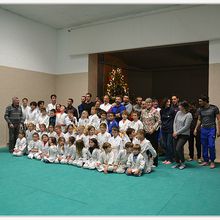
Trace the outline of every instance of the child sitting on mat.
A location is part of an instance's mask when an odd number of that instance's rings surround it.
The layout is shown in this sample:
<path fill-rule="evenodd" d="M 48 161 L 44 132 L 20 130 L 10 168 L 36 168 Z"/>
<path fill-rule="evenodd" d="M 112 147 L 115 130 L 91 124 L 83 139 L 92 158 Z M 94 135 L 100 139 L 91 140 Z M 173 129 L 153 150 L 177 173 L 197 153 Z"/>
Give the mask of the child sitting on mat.
<path fill-rule="evenodd" d="M 18 135 L 18 138 L 17 138 L 13 153 L 14 156 L 23 156 L 25 154 L 26 150 L 26 146 L 27 146 L 26 142 L 25 133 L 24 131 L 20 131 Z"/>
<path fill-rule="evenodd" d="M 128 166 L 126 173 L 128 175 L 141 176 L 144 170 L 145 166 L 145 161 L 143 155 L 141 153 L 141 146 L 139 144 L 135 144 L 133 147 L 133 152 L 129 155 L 127 163 L 127 168 Z"/>
<path fill-rule="evenodd" d="M 113 171 L 114 157 L 114 153 L 112 152 L 112 148 L 110 143 L 106 142 L 102 145 L 103 151 L 100 155 L 99 161 L 96 163 L 96 167 L 99 172 L 105 171 L 103 172 L 105 173 L 111 172 Z"/>

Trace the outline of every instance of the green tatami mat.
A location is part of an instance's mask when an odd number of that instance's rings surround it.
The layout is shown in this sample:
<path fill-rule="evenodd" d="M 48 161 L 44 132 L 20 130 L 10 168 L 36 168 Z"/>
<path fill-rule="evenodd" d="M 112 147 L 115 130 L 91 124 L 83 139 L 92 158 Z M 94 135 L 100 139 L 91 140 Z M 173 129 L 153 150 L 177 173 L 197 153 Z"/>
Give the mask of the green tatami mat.
<path fill-rule="evenodd" d="M 0 148 L 0 215 L 75 215 L 79 216 L 84 215 L 220 215 L 220 165 L 212 170 L 207 167 L 199 167 L 196 162 L 187 162 L 188 167 L 184 170 L 172 169 L 170 165 L 163 165 L 160 160 L 159 167 L 151 174 L 146 174 L 141 177 L 126 176 L 125 174 L 106 174 L 67 165 L 53 164 L 46 164 L 40 161 L 35 160 L 31 160 L 26 157 L 14 157 L 8 153 L 7 148 Z"/>

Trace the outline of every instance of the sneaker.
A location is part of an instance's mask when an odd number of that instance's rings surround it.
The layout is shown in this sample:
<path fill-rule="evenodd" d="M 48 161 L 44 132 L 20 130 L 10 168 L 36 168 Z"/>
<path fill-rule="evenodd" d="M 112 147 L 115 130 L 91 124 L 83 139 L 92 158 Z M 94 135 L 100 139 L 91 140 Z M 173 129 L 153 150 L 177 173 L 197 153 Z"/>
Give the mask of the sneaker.
<path fill-rule="evenodd" d="M 200 157 L 197 161 L 198 163 L 202 163 L 202 159 Z"/>
<path fill-rule="evenodd" d="M 172 162 L 168 161 L 165 163 L 166 165 L 171 164 L 171 163 Z"/>
<path fill-rule="evenodd" d="M 194 160 L 191 158 L 190 158 L 186 160 L 189 161 L 189 162 Z"/>
<path fill-rule="evenodd" d="M 176 164 L 171 167 L 173 168 L 179 168 L 180 164 Z"/>
<path fill-rule="evenodd" d="M 208 164 L 208 162 L 204 162 L 199 165 L 201 166 L 207 166 Z"/>
<path fill-rule="evenodd" d="M 167 163 L 167 160 L 166 160 L 161 163 L 165 164 Z"/>
<path fill-rule="evenodd" d="M 210 169 L 214 169 L 215 167 L 215 163 L 213 162 L 211 162 L 210 167 Z"/>
<path fill-rule="evenodd" d="M 181 164 L 179 167 L 180 170 L 184 169 L 185 167 L 186 169 L 186 165 L 185 164 Z"/>

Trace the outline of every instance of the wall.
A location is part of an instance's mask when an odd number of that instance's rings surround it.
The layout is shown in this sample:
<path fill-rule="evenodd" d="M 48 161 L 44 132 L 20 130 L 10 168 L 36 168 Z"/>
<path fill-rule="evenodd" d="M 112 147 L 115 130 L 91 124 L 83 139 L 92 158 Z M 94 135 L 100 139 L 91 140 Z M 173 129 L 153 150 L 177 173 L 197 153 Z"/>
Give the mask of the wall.
<path fill-rule="evenodd" d="M 58 53 L 57 54 L 56 71 L 57 73 L 62 74 L 73 73 L 88 72 L 88 53 L 84 54 L 79 54 L 81 55 L 76 54 L 74 55 L 67 53 L 69 47 L 71 47 L 72 46 L 66 42 L 69 42 L 74 45 L 82 42 L 73 42 L 69 39 L 71 36 L 66 34 L 66 32 L 62 31 L 57 31 L 57 49 Z"/>
<path fill-rule="evenodd" d="M 212 64 L 209 65 L 209 91 L 210 103 L 218 106 L 220 110 L 220 99 L 219 94 L 220 76 L 220 60 L 218 60 L 218 63 Z M 216 147 L 217 157 L 220 162 L 220 148 L 219 150 L 220 142 L 220 138 L 217 138 L 216 145 Z"/>
<path fill-rule="evenodd" d="M 2 82 L 0 88 L 1 99 L 0 112 L 0 119 L 3 121 L 0 124 L 0 146 L 5 146 L 8 141 L 8 133 L 7 124 L 4 119 L 5 107 L 11 104 L 11 98 L 16 95 L 20 100 L 26 96 L 30 101 L 35 101 L 44 100 L 47 105 L 50 101 L 50 95 L 55 93 L 57 96 L 57 102 L 66 105 L 67 99 L 72 97 L 74 100 L 74 106 L 76 107 L 80 104 L 80 100 L 81 96 L 87 92 L 88 86 L 88 73 L 84 73 L 63 75 L 56 75 L 38 72 L 19 69 L 8 67 L 0 66 L 0 82 Z"/>
<path fill-rule="evenodd" d="M 66 105 L 68 97 L 69 98 L 73 98 L 74 100 L 74 104 L 73 104 L 77 109 L 77 107 L 81 102 L 81 96 L 86 94 L 88 91 L 88 73 L 75 73 L 73 74 L 55 75 L 56 79 L 55 80 L 55 90 L 58 97 L 58 102 L 62 104 Z"/>
<path fill-rule="evenodd" d="M 49 96 L 55 92 L 54 86 L 55 82 L 55 77 L 54 75 L 37 72 L 7 67 L 0 66 L 0 82 L 2 82 L 0 88 L 1 99 L 0 112 L 0 117 L 2 122 L 0 124 L 0 129 L 1 133 L 0 138 L 0 146 L 3 145 L 4 147 L 7 142 L 8 134 L 7 124 L 4 119 L 5 108 L 11 103 L 11 97 L 17 96 L 20 100 L 26 96 L 30 101 L 41 100 L 45 100 L 46 103 L 48 103 L 50 99 Z"/>
<path fill-rule="evenodd" d="M 0 9 L 0 65 L 35 71 L 40 72 L 52 73 L 56 72 L 56 63 L 57 45 L 57 41 L 56 30 L 48 26 L 37 23 L 2 9 Z"/>
<path fill-rule="evenodd" d="M 175 44 L 179 43 L 203 41 L 216 39 L 220 37 L 220 29 L 215 27 L 219 26 L 220 15 L 219 10 L 220 6 L 213 5 L 195 6 L 190 5 L 188 8 L 140 17 L 99 25 L 73 30 L 69 33 L 66 29 L 59 31 L 60 38 L 58 40 L 59 47 L 62 48 L 66 55 L 79 55 L 102 52 L 127 49 L 153 46 Z"/>

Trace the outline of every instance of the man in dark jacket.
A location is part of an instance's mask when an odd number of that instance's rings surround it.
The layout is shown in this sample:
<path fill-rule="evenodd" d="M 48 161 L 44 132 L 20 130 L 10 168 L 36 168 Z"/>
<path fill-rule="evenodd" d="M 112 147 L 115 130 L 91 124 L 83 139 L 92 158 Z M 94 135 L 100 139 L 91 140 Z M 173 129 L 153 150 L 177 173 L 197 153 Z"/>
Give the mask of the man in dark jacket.
<path fill-rule="evenodd" d="M 9 152 L 12 153 L 17 139 L 18 137 L 19 130 L 22 128 L 24 121 L 24 119 L 21 106 L 19 106 L 19 100 L 17 97 L 13 97 L 12 100 L 12 105 L 9 105 L 6 109 L 4 117 L 7 123 L 8 123 L 9 133 Z"/>

